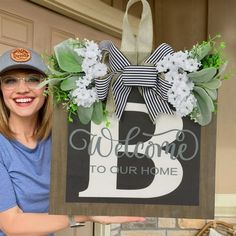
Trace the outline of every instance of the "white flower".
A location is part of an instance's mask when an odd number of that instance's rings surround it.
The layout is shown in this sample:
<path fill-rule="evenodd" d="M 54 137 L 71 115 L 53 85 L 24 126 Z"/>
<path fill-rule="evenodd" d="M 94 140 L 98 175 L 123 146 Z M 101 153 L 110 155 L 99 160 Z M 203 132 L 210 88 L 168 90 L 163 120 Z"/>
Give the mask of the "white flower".
<path fill-rule="evenodd" d="M 165 79 L 173 85 L 167 94 L 168 96 L 168 102 L 172 104 L 176 109 L 176 113 L 182 117 L 187 115 L 192 112 L 193 109 L 196 105 L 196 99 L 192 93 L 193 88 L 195 84 L 188 78 L 187 73 L 197 71 L 201 65 L 198 60 L 193 58 L 187 50 L 185 51 L 179 51 L 169 55 L 165 56 L 162 60 L 157 63 L 156 68 L 159 73 L 164 73 Z"/>
<path fill-rule="evenodd" d="M 168 97 L 168 102 L 174 106 L 176 105 L 176 101 L 177 97 L 175 93 L 171 88 L 167 93 Z"/>
<path fill-rule="evenodd" d="M 189 59 L 184 62 L 186 63 L 183 63 L 182 68 L 184 70 L 189 72 L 193 72 L 198 70 L 201 64 L 202 63 L 199 63 L 197 59 L 189 58 Z"/>
<path fill-rule="evenodd" d="M 76 80 L 75 84 L 76 82 L 76 87 L 82 89 L 85 87 L 86 87 L 86 86 L 83 79 L 81 79 L 81 77 L 77 80 Z"/>
<path fill-rule="evenodd" d="M 94 78 L 102 77 L 103 76 L 107 74 L 107 69 L 108 69 L 106 65 L 102 63 L 98 63 L 94 65 L 93 70 L 93 74 Z"/>
<path fill-rule="evenodd" d="M 95 78 L 101 77 L 105 75 L 107 72 L 107 66 L 104 64 L 100 62 L 102 55 L 97 43 L 93 41 L 86 40 L 83 48 L 77 48 L 73 50 L 80 56 L 84 58 L 81 65 L 82 69 L 82 71 L 86 74 L 83 76 L 79 77 L 79 78 L 76 82 L 76 88 L 70 92 L 70 95 L 74 104 L 77 104 L 77 106 L 90 107 L 94 102 L 98 101 L 98 96 L 95 88 L 93 84 Z"/>
<path fill-rule="evenodd" d="M 98 61 L 94 58 L 90 59 L 92 58 L 89 58 L 85 57 L 82 63 L 82 68 L 85 73 L 86 73 L 86 72 L 90 67 L 95 65 L 97 62 Z"/>
<path fill-rule="evenodd" d="M 168 65 L 165 60 L 162 60 L 159 62 L 158 63 L 156 66 L 156 68 L 159 73 L 162 72 L 166 72 L 168 68 Z"/>
<path fill-rule="evenodd" d="M 86 89 L 77 88 L 71 92 L 71 97 L 73 98 L 73 102 L 78 106 L 89 107 L 95 102 L 98 100 L 97 93 L 95 88 L 88 89 L 84 88 Z"/>
<path fill-rule="evenodd" d="M 76 87 L 82 89 L 86 88 L 86 86 L 88 86 L 92 81 L 91 77 L 87 76 L 82 76 L 84 77 L 79 77 L 78 81 L 77 79 L 76 82 Z"/>
<path fill-rule="evenodd" d="M 85 83 L 86 85 L 87 86 L 92 83 L 93 79 L 92 76 L 91 76 L 87 74 L 88 75 L 83 76 L 84 85 Z"/>
<path fill-rule="evenodd" d="M 100 51 L 98 45 L 98 44 L 93 41 L 89 41 L 87 40 L 85 44 L 86 48 L 85 57 L 90 58 L 97 58 L 100 53 Z"/>
<path fill-rule="evenodd" d="M 165 56 L 162 60 L 157 63 L 156 68 L 159 73 L 161 72 L 172 71 L 172 72 L 182 70 L 188 72 L 192 72 L 198 70 L 201 65 L 201 63 L 196 59 L 192 58 L 190 53 L 188 51 L 182 52 L 184 51 L 178 51 L 178 52 Z"/>
<path fill-rule="evenodd" d="M 176 114 L 182 117 L 187 115 L 192 112 L 193 108 L 196 107 L 196 98 L 191 94 L 183 100 L 181 101 L 181 105 L 176 110 Z"/>
<path fill-rule="evenodd" d="M 80 56 L 85 57 L 85 55 L 86 49 L 84 48 L 75 48 L 74 51 Z"/>
<path fill-rule="evenodd" d="M 169 83 L 173 84 L 176 79 L 179 75 L 179 73 L 175 71 L 171 72 L 173 71 L 170 71 L 165 74 L 165 78 Z"/>
<path fill-rule="evenodd" d="M 189 80 L 188 76 L 187 78 L 187 73 L 182 73 L 182 74 L 175 71 L 173 72 L 169 71 L 167 74 L 167 80 L 171 81 L 172 86 L 168 93 L 167 92 L 169 104 L 170 102 L 176 109 L 176 114 L 182 117 L 188 115 L 193 109 L 196 105 L 196 103 L 194 103 L 195 99 L 191 92 L 194 86 L 193 82 Z"/>

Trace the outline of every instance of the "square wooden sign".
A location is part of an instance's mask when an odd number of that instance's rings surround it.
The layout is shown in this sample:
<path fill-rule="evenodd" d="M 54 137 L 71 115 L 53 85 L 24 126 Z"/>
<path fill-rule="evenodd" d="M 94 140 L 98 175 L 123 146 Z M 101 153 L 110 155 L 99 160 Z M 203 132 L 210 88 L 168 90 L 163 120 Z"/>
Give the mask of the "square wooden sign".
<path fill-rule="evenodd" d="M 154 125 L 150 119 L 144 101 L 137 89 L 132 89 L 127 105 L 120 121 L 115 117 L 111 117 L 109 128 L 105 124 L 97 125 L 90 123 L 84 126 L 75 116 L 72 124 L 68 122 L 66 111 L 60 106 L 55 106 L 53 115 L 52 154 L 50 208 L 50 214 L 97 215 L 119 215 L 163 217 L 204 218 L 214 218 L 215 163 L 216 141 L 216 123 L 214 118 L 210 124 L 203 128 L 188 118 L 181 118 L 174 115 L 160 114 Z"/>

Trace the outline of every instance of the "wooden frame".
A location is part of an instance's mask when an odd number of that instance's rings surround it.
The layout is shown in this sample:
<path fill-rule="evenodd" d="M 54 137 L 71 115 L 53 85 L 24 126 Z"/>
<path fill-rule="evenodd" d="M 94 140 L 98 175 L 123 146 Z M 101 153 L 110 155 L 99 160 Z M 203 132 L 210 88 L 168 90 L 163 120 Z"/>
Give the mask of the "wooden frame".
<path fill-rule="evenodd" d="M 195 205 L 149 204 L 125 204 L 120 203 L 92 202 L 66 202 L 67 154 L 67 147 L 68 126 L 67 115 L 61 106 L 55 106 L 53 120 L 53 156 L 51 174 L 50 214 L 69 214 L 92 215 L 138 215 L 158 217 L 173 217 L 196 218 L 214 218 L 214 197 L 215 175 L 216 127 L 216 119 L 214 118 L 210 125 L 201 128 L 201 138 L 200 143 L 201 147 L 200 152 L 200 165 L 199 188 L 199 203 Z"/>

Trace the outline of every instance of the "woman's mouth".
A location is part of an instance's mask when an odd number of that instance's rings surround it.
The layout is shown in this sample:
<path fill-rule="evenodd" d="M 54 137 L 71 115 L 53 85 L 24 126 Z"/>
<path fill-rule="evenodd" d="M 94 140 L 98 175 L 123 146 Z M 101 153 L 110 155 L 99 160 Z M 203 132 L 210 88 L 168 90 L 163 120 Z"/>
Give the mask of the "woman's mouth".
<path fill-rule="evenodd" d="M 22 106 L 26 106 L 32 103 L 33 99 L 34 98 L 30 98 L 29 97 L 25 98 L 15 98 L 14 100 L 17 105 Z"/>

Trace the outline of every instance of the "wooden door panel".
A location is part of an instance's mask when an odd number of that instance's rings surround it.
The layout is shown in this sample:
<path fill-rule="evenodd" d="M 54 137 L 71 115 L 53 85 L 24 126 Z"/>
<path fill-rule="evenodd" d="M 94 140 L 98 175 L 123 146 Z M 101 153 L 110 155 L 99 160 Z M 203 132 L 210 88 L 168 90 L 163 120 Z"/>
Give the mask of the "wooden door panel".
<path fill-rule="evenodd" d="M 32 47 L 33 43 L 33 32 L 34 28 L 33 25 L 33 21 L 30 20 L 15 14 L 12 14 L 4 11 L 0 9 L 0 26 L 1 24 L 0 33 L 0 43 L 14 47 L 14 46 L 31 47 Z"/>

